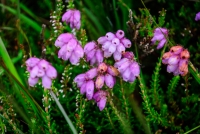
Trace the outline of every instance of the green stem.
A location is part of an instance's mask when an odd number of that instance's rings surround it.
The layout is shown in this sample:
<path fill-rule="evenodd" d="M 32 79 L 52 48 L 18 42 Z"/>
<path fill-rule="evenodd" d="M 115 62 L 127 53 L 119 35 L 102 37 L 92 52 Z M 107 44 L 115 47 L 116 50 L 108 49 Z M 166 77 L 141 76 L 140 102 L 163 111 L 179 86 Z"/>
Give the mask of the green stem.
<path fill-rule="evenodd" d="M 129 119 L 128 112 L 128 108 L 126 98 L 125 98 L 123 84 L 122 79 L 120 79 L 120 83 L 121 87 L 122 96 L 124 103 L 124 105 L 126 113 L 126 118 Z"/>
<path fill-rule="evenodd" d="M 110 116 L 107 108 L 105 108 L 106 112 L 106 114 L 112 127 L 112 129 L 116 131 L 116 130 Z"/>
<path fill-rule="evenodd" d="M 119 21 L 120 23 L 119 18 L 116 11 L 116 1 L 114 0 L 113 1 L 114 13 L 116 20 L 117 29 L 121 28 L 120 27 L 120 24 Z"/>
<path fill-rule="evenodd" d="M 200 125 L 184 133 L 185 134 L 187 134 L 199 128 L 200 128 Z"/>
<path fill-rule="evenodd" d="M 125 132 L 125 133 L 129 134 L 133 134 L 133 130 L 132 132 L 130 125 L 126 120 L 125 118 L 121 116 L 123 114 L 121 113 L 120 113 L 114 105 L 109 95 L 108 98 L 110 105 L 113 110 L 115 114 L 118 119 L 118 120 L 123 128 L 123 129 Z"/>
<path fill-rule="evenodd" d="M 153 90 L 154 98 L 153 99 L 155 104 L 159 106 L 160 106 L 160 103 L 158 98 L 159 96 L 157 89 L 158 90 L 157 88 L 159 87 L 158 80 L 159 82 L 159 72 L 161 69 L 162 57 L 165 51 L 166 47 L 166 45 L 164 45 L 164 47 L 162 51 L 157 64 L 155 69 L 153 81 Z"/>
<path fill-rule="evenodd" d="M 72 123 L 72 122 L 69 118 L 62 106 L 55 95 L 51 89 L 50 92 L 51 95 L 54 99 L 58 107 L 62 113 L 65 119 L 69 125 L 71 129 L 71 130 L 73 133 L 74 134 L 78 134 L 73 124 Z"/>
<path fill-rule="evenodd" d="M 200 76 L 199 72 L 195 69 L 194 65 L 190 62 L 189 63 L 189 72 L 192 74 L 196 81 L 200 84 Z"/>
<path fill-rule="evenodd" d="M 50 105 L 49 102 L 48 89 L 44 89 L 44 105 L 46 114 L 45 118 L 46 117 L 47 124 L 49 131 L 50 134 L 52 134 L 51 124 L 50 120 L 51 121 L 50 117 L 49 108 Z"/>
<path fill-rule="evenodd" d="M 136 101 L 133 96 L 134 95 L 130 95 L 129 98 L 130 106 L 131 104 L 134 114 L 135 112 L 136 117 L 140 123 L 143 127 L 145 133 L 147 134 L 151 134 L 151 131 L 149 123 L 147 123 L 146 119 L 142 112 L 142 110 L 138 105 Z"/>

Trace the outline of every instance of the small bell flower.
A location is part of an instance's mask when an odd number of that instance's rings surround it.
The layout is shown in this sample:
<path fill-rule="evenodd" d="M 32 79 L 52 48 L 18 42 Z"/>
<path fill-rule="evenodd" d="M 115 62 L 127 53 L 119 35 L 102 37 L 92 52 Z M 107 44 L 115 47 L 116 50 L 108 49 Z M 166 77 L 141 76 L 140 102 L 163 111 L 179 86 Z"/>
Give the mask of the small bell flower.
<path fill-rule="evenodd" d="M 152 44 L 155 44 L 156 41 L 159 41 L 158 46 L 157 44 L 157 49 L 161 49 L 163 47 L 167 41 L 165 36 L 168 36 L 168 30 L 165 28 L 156 28 L 154 31 L 154 35 L 152 39 L 151 38 Z"/>
<path fill-rule="evenodd" d="M 98 106 L 100 111 L 101 111 L 105 108 L 107 100 L 107 92 L 103 90 L 100 90 L 95 93 L 94 94 L 93 98 L 97 104 L 97 106 Z"/>
<path fill-rule="evenodd" d="M 200 19 L 200 12 L 198 12 L 195 17 L 195 21 L 199 21 Z"/>

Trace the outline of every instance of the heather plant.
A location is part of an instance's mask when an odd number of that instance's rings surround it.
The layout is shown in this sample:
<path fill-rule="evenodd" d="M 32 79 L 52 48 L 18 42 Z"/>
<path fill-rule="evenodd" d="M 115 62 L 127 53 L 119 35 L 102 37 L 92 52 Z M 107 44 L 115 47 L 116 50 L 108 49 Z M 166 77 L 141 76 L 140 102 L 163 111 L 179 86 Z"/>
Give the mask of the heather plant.
<path fill-rule="evenodd" d="M 44 3 L 36 2 L 39 10 L 32 12 L 34 8 L 29 7 L 25 1 L 13 0 L 0 3 L 2 16 L 0 32 L 0 133 L 12 133 L 55 134 L 71 133 L 75 134 L 96 133 L 131 134 L 136 133 L 140 134 L 144 133 L 149 134 L 153 133 L 158 134 L 178 133 L 182 134 L 195 133 L 200 133 L 200 93 L 199 86 L 200 82 L 199 63 L 200 52 L 199 41 L 199 10 L 200 6 L 199 2 L 194 2 L 193 7 L 186 7 L 192 3 L 192 1 L 180 2 L 176 8 L 177 3 L 171 0 L 167 1 L 162 0 L 152 1 L 140 1 L 134 2 L 130 0 L 96 1 L 76 1 L 70 0 L 66 1 L 58 0 L 51 2 L 44 0 Z M 44 9 L 45 13 L 41 14 L 40 9 Z M 155 8 L 154 3 L 161 6 Z M 17 15 L 17 18 L 9 17 L 9 16 Z M 47 16 L 42 19 L 38 16 Z"/>

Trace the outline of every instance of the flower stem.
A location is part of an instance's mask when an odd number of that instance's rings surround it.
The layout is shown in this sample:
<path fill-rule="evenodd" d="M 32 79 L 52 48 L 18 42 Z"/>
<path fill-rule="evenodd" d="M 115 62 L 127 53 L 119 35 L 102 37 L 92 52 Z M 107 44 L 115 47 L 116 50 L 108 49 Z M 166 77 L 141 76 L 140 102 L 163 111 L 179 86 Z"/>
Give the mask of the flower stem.
<path fill-rule="evenodd" d="M 126 98 L 125 98 L 123 84 L 122 79 L 120 79 L 120 82 L 122 95 L 123 100 L 126 112 L 126 118 L 129 119 L 128 112 L 128 108 Z"/>
<path fill-rule="evenodd" d="M 125 133 L 129 134 L 133 134 L 133 130 L 132 132 L 130 125 L 122 115 L 122 113 L 120 113 L 114 105 L 111 99 L 110 95 L 108 95 L 108 101 L 110 104 L 110 105 L 118 119 L 118 120 L 123 128 L 123 129 L 125 132 Z"/>
<path fill-rule="evenodd" d="M 49 106 L 50 106 L 49 102 L 48 89 L 44 89 L 44 96 L 43 101 L 44 99 L 44 105 L 46 114 L 46 118 L 47 124 L 49 131 L 50 134 L 52 134 L 51 124 L 50 121 L 51 121 L 49 111 Z"/>
<path fill-rule="evenodd" d="M 200 128 L 200 125 L 184 133 L 185 134 L 187 134 L 199 128 Z"/>
<path fill-rule="evenodd" d="M 62 106 L 55 95 L 51 89 L 50 92 L 51 95 L 54 99 L 56 103 L 63 115 L 65 119 L 69 125 L 71 129 L 71 131 L 74 133 L 72 134 L 77 134 L 77 132 L 73 124 L 72 123 L 72 122 L 69 118 Z"/>
<path fill-rule="evenodd" d="M 108 117 L 110 123 L 113 129 L 114 131 L 115 129 L 115 128 L 110 116 L 107 108 L 105 108 L 107 117 Z"/>
<path fill-rule="evenodd" d="M 200 85 L 200 76 L 199 72 L 195 69 L 194 65 L 190 62 L 189 63 L 189 71 Z"/>

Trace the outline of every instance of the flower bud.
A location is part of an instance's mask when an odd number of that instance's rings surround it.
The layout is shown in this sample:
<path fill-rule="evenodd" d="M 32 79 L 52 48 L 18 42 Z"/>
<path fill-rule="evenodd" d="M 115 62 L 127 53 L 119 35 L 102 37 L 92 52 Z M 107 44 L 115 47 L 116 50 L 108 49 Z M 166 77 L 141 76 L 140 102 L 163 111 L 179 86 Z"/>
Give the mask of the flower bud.
<path fill-rule="evenodd" d="M 100 111 L 102 111 L 105 107 L 107 99 L 108 98 L 104 97 L 102 99 L 101 98 L 99 102 L 97 102 L 97 106 L 98 106 Z"/>
<path fill-rule="evenodd" d="M 116 68 L 112 66 L 108 66 L 108 70 L 107 71 L 110 75 L 114 76 L 118 76 L 119 74 L 119 72 Z"/>
<path fill-rule="evenodd" d="M 30 77 L 32 78 L 36 78 L 37 74 L 38 75 L 39 68 L 36 64 L 35 68 L 34 66 L 30 73 Z"/>
<path fill-rule="evenodd" d="M 105 76 L 105 81 L 106 85 L 110 88 L 113 88 L 115 83 L 114 77 L 111 75 L 107 73 Z"/>
<path fill-rule="evenodd" d="M 104 53 L 104 57 L 107 58 L 111 56 L 113 54 L 111 53 L 107 50 L 105 50 Z"/>
<path fill-rule="evenodd" d="M 180 59 L 181 58 L 177 55 L 172 55 L 168 60 L 168 64 L 172 65 L 173 63 L 173 65 L 178 63 Z"/>
<path fill-rule="evenodd" d="M 115 61 L 119 61 L 121 59 L 122 55 L 120 52 L 116 51 L 115 51 L 113 55 Z"/>
<path fill-rule="evenodd" d="M 86 53 L 86 57 L 87 61 L 89 61 L 93 58 L 94 58 L 96 51 L 96 49 L 91 50 L 87 55 Z"/>
<path fill-rule="evenodd" d="M 115 35 L 113 33 L 109 32 L 106 34 L 106 36 L 107 40 L 111 41 L 114 37 L 115 39 Z"/>
<path fill-rule="evenodd" d="M 122 76 L 123 80 L 127 82 L 130 78 L 131 72 L 129 68 L 127 68 L 122 74 Z"/>
<path fill-rule="evenodd" d="M 93 68 L 91 69 L 85 73 L 86 75 L 87 80 L 88 79 L 92 79 L 97 76 L 97 68 Z"/>
<path fill-rule="evenodd" d="M 69 40 L 68 44 L 66 46 L 68 47 L 66 48 L 68 52 L 71 52 L 76 48 L 77 44 L 77 40 L 72 38 L 73 39 Z"/>
<path fill-rule="evenodd" d="M 94 81 L 92 80 L 88 80 L 90 81 L 87 81 L 86 85 L 85 89 L 86 87 L 86 96 L 88 100 L 91 100 L 93 98 L 94 90 Z"/>
<path fill-rule="evenodd" d="M 112 54 L 116 51 L 116 45 L 111 43 L 111 44 L 108 49 L 108 52 Z"/>
<path fill-rule="evenodd" d="M 58 52 L 58 58 L 63 58 L 64 60 L 63 56 L 67 53 L 67 45 L 63 45 L 59 51 Z"/>
<path fill-rule="evenodd" d="M 45 75 L 45 71 L 43 69 L 39 69 L 37 75 L 37 77 L 43 77 Z"/>
<path fill-rule="evenodd" d="M 106 41 L 102 46 L 102 50 L 106 50 L 113 44 L 109 41 Z"/>
<path fill-rule="evenodd" d="M 74 83 L 75 81 L 76 83 L 82 81 L 86 80 L 85 79 L 86 74 L 85 76 L 85 74 L 81 74 L 77 75 L 74 79 Z"/>
<path fill-rule="evenodd" d="M 180 60 L 179 67 L 179 71 L 183 77 L 184 76 L 188 73 L 188 60 L 186 59 L 182 60 Z"/>
<path fill-rule="evenodd" d="M 165 44 L 167 40 L 164 38 L 161 40 L 160 41 L 157 46 L 157 49 L 161 49 Z"/>
<path fill-rule="evenodd" d="M 104 44 L 107 40 L 107 38 L 103 36 L 103 37 L 98 38 L 97 42 L 99 43 L 97 44 Z"/>
<path fill-rule="evenodd" d="M 82 58 L 84 56 L 84 52 L 83 49 L 80 44 L 78 44 L 75 49 L 74 52 L 74 53 L 78 58 Z"/>
<path fill-rule="evenodd" d="M 123 55 L 123 57 L 131 60 L 135 57 L 134 56 L 133 52 L 125 52 L 121 55 Z"/>
<path fill-rule="evenodd" d="M 41 60 L 35 57 L 32 57 L 30 58 L 25 62 L 27 67 L 33 67 Z"/>
<path fill-rule="evenodd" d="M 190 55 L 187 49 L 183 50 L 181 53 L 181 57 L 180 55 L 181 59 L 189 59 L 190 57 Z"/>
<path fill-rule="evenodd" d="M 174 46 L 170 48 L 170 52 L 174 54 L 180 54 L 183 49 L 183 47 L 179 45 L 175 46 Z"/>
<path fill-rule="evenodd" d="M 170 66 L 170 63 L 167 67 L 167 71 L 168 73 L 175 72 L 177 70 L 178 66 L 178 64 L 171 64 Z"/>
<path fill-rule="evenodd" d="M 49 64 L 48 70 L 47 68 L 46 74 L 49 78 L 54 79 L 57 77 L 57 72 L 55 68 L 50 65 Z"/>
<path fill-rule="evenodd" d="M 116 32 L 116 36 L 118 39 L 122 39 L 125 35 L 123 30 L 119 30 Z"/>
<path fill-rule="evenodd" d="M 99 75 L 96 79 L 95 84 L 97 89 L 99 89 L 103 87 L 104 83 L 104 75 Z"/>
<path fill-rule="evenodd" d="M 115 46 L 119 45 L 120 41 L 118 38 L 113 38 L 112 40 L 112 44 L 117 45 Z"/>
<path fill-rule="evenodd" d="M 96 43 L 92 41 L 92 42 L 87 43 L 84 47 L 84 52 L 87 53 L 88 53 L 96 47 Z"/>
<path fill-rule="evenodd" d="M 121 53 L 125 52 L 125 48 L 123 44 L 121 42 L 117 47 L 117 51 Z"/>
<path fill-rule="evenodd" d="M 84 82 L 81 86 L 80 91 L 81 94 L 85 94 L 86 92 L 86 84 L 88 83 Z"/>
<path fill-rule="evenodd" d="M 129 39 L 123 38 L 121 41 L 123 45 L 127 48 L 130 48 L 131 46 L 131 41 Z"/>
<path fill-rule="evenodd" d="M 42 78 L 42 84 L 44 88 L 49 89 L 51 88 L 52 81 L 48 76 L 44 75 Z"/>
<path fill-rule="evenodd" d="M 200 19 L 200 12 L 198 12 L 195 17 L 195 21 L 199 21 Z"/>
<path fill-rule="evenodd" d="M 99 64 L 98 68 L 98 72 L 101 73 L 105 73 L 106 72 L 108 67 L 107 66 L 105 63 L 100 63 L 102 64 Z"/>
<path fill-rule="evenodd" d="M 98 63 L 99 64 L 103 62 L 103 58 L 104 59 L 102 50 L 98 49 L 96 52 L 96 59 Z"/>
<path fill-rule="evenodd" d="M 162 58 L 162 63 L 164 64 L 168 64 L 168 60 L 172 54 L 170 53 L 172 52 L 168 52 L 164 53 L 164 54 Z"/>
<path fill-rule="evenodd" d="M 38 77 L 34 78 L 29 77 L 28 80 L 29 86 L 34 87 L 37 83 L 39 79 Z"/>
<path fill-rule="evenodd" d="M 129 68 L 131 72 L 135 77 L 139 76 L 140 72 L 140 68 L 137 62 L 135 62 L 131 63 L 131 65 L 129 67 Z"/>
<path fill-rule="evenodd" d="M 129 60 L 130 59 L 124 58 L 114 64 L 114 67 L 117 68 Z"/>

